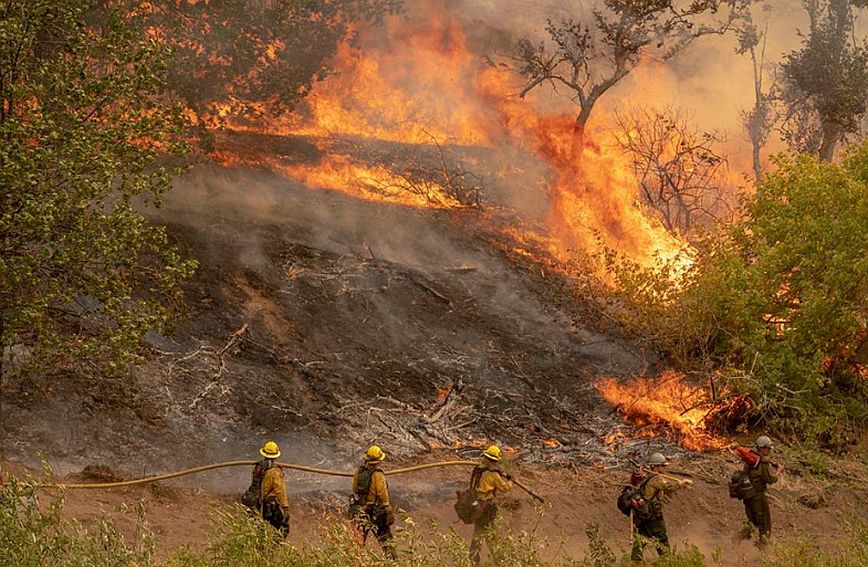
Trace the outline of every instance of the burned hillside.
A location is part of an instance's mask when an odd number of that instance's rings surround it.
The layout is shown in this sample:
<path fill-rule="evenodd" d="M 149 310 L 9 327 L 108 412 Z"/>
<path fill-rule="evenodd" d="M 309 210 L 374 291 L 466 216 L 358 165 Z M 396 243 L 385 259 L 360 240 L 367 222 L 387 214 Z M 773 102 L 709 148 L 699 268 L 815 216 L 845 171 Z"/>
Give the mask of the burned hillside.
<path fill-rule="evenodd" d="M 201 167 L 179 181 L 158 217 L 202 265 L 187 290 L 188 318 L 171 337 L 148 335 L 149 354 L 128 381 L 71 377 L 24 399 L 19 391 L 11 423 L 31 422 L 27 431 L 12 427 L 22 452 L 38 444 L 59 460 L 130 458 L 134 463 L 151 461 L 192 463 L 225 455 L 241 456 L 261 435 L 285 439 L 321 439 L 350 453 L 376 439 L 398 455 L 467 447 L 493 439 L 513 447 L 534 450 L 531 461 L 552 461 L 601 450 L 602 436 L 617 424 L 593 389 L 595 375 L 636 375 L 646 363 L 631 347 L 614 338 L 598 335 L 546 300 L 545 279 L 537 282 L 481 237 L 474 216 L 355 200 L 337 193 L 304 189 L 277 176 L 257 171 Z M 62 415 L 65 422 L 77 424 L 60 434 L 52 419 L 26 420 L 35 411 Z M 172 451 L 180 443 L 186 447 L 183 456 Z"/>

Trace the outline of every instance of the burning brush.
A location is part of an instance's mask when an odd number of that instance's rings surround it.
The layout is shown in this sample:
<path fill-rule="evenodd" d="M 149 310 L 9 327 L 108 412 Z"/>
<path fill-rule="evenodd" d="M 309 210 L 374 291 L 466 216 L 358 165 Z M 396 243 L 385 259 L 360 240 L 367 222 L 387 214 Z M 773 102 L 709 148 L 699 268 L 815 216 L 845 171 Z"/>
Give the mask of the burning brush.
<path fill-rule="evenodd" d="M 720 450 L 728 446 L 729 441 L 713 432 L 714 426 L 744 412 L 747 406 L 746 400 L 740 397 L 720 397 L 701 387 L 689 384 L 681 374 L 668 370 L 656 378 L 639 378 L 623 383 L 610 378 L 602 379 L 597 386 L 599 392 L 606 400 L 615 405 L 615 410 L 627 421 L 639 428 L 639 436 L 666 436 L 672 438 L 687 449 L 698 451 Z"/>

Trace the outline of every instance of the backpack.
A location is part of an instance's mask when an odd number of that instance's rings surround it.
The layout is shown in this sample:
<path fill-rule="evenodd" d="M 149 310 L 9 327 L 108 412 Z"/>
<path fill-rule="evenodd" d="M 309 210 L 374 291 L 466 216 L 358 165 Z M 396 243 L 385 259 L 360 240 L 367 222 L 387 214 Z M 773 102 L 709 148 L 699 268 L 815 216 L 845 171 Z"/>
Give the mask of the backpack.
<path fill-rule="evenodd" d="M 480 466 L 476 466 L 471 474 L 470 481 L 467 490 L 456 490 L 456 500 L 454 508 L 459 518 L 463 523 L 468 524 L 474 523 L 479 516 L 482 510 L 478 503 L 476 496 L 476 489 L 483 472 L 484 468 Z"/>
<path fill-rule="evenodd" d="M 641 521 L 649 520 L 659 514 L 660 508 L 659 501 L 653 500 L 649 500 L 644 497 L 644 490 L 649 480 L 655 476 L 652 474 L 645 478 L 639 485 L 631 484 L 625 485 L 617 499 L 617 505 L 619 510 L 626 516 L 633 516 L 634 519 Z"/>
<path fill-rule="evenodd" d="M 264 459 L 255 464 L 252 476 L 251 484 L 241 497 L 241 503 L 247 508 L 255 510 L 259 510 L 261 506 L 261 487 L 265 472 L 271 468 L 271 461 Z"/>
<path fill-rule="evenodd" d="M 748 500 L 754 498 L 757 493 L 748 473 L 744 470 L 736 470 L 731 476 L 729 483 L 729 491 L 730 497 L 742 500 Z"/>
<path fill-rule="evenodd" d="M 356 490 L 350 497 L 348 512 L 348 518 L 353 519 L 366 515 L 365 506 L 365 501 L 370 490 L 374 469 L 363 465 L 358 468 L 356 479 Z"/>

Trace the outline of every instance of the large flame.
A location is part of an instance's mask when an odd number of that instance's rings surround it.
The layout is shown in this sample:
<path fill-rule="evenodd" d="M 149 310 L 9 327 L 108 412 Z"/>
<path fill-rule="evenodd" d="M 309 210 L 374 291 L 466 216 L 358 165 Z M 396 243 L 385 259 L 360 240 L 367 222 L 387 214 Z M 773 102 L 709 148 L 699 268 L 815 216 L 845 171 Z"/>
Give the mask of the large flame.
<path fill-rule="evenodd" d="M 237 118 L 231 103 L 212 108 L 207 126 L 280 135 L 306 136 L 322 140 L 333 136 L 350 137 L 363 143 L 483 147 L 503 156 L 502 182 L 508 184 L 517 148 L 531 161 L 543 162 L 550 172 L 542 191 L 547 191 L 550 204 L 547 225 L 551 252 L 559 259 L 568 259 L 574 250 L 596 252 L 600 241 L 647 266 L 659 256 L 670 258 L 685 246 L 636 207 L 636 183 L 624 158 L 598 132 L 585 151 L 581 169 L 571 157 L 573 113 L 544 112 L 536 99 L 518 100 L 516 75 L 470 49 L 462 24 L 451 15 L 443 0 L 424 1 L 409 17 L 388 18 L 384 29 L 361 30 L 358 46 L 342 45 L 335 59 L 337 74 L 317 84 L 298 112 L 278 120 L 263 113 L 261 121 Z M 459 204 L 434 183 L 420 194 L 400 195 L 405 187 L 400 173 L 390 171 L 388 165 L 367 163 L 364 159 L 333 154 L 323 145 L 324 157 L 316 164 L 279 164 L 278 171 L 312 187 L 338 190 L 366 199 L 380 199 L 415 206 L 447 207 Z M 606 122 L 601 110 L 595 120 Z"/>
<path fill-rule="evenodd" d="M 638 378 L 624 383 L 611 379 L 604 379 L 597 383 L 598 390 L 605 399 L 616 406 L 619 413 L 639 428 L 640 435 L 670 435 L 686 448 L 701 451 L 725 448 L 728 444 L 727 440 L 708 431 L 710 418 L 719 408 L 707 390 L 688 384 L 682 375 L 670 370 L 655 378 Z"/>

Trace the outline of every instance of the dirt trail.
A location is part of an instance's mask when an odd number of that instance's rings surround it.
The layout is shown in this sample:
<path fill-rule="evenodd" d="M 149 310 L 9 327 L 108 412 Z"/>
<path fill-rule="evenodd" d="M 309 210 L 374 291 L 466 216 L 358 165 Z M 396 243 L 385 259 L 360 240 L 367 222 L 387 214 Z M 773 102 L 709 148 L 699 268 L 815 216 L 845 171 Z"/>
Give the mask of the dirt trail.
<path fill-rule="evenodd" d="M 514 530 L 533 531 L 545 541 L 544 559 L 565 555 L 580 557 L 586 549 L 585 525 L 596 522 L 605 541 L 616 552 L 625 550 L 629 541 L 628 522 L 613 505 L 625 473 L 602 470 L 598 467 L 546 468 L 530 465 L 516 468 L 522 479 L 547 498 L 542 509 L 518 489 L 504 498 L 501 506 L 505 522 Z M 109 518 L 128 536 L 136 530 L 136 504 L 144 502 L 146 522 L 156 536 L 159 557 L 165 558 L 183 544 L 198 548 L 208 539 L 215 511 L 228 510 L 244 487 L 243 477 L 224 486 L 226 493 L 218 494 L 200 488 L 208 482 L 207 473 L 186 483 L 170 482 L 145 487 L 105 491 L 69 491 L 63 513 L 89 526 Z M 720 456 L 707 456 L 696 462 L 675 463 L 673 469 L 692 475 L 696 485 L 675 495 L 665 509 L 671 541 L 681 547 L 688 540 L 708 556 L 718 547 L 724 549 L 724 565 L 750 565 L 759 555 L 750 543 L 733 544 L 733 536 L 741 526 L 743 512 L 739 502 L 729 499 L 723 478 L 735 465 Z M 771 491 L 775 540 L 807 539 L 824 547 L 834 547 L 844 524 L 862 514 L 868 501 L 868 489 L 864 484 L 822 483 L 788 473 Z M 469 537 L 471 529 L 457 521 L 452 507 L 455 490 L 466 482 L 466 471 L 442 469 L 389 478 L 393 501 L 420 526 L 433 519 L 441 529 L 454 529 L 463 537 Z M 287 484 L 292 496 L 292 542 L 300 543 L 314 538 L 326 519 L 342 516 L 348 487 L 343 479 L 326 488 L 309 488 L 310 475 L 287 473 Z M 799 496 L 822 493 L 825 501 L 817 510 L 798 503 Z M 2 472 L 23 475 L 27 471 L 19 464 L 3 462 Z"/>

